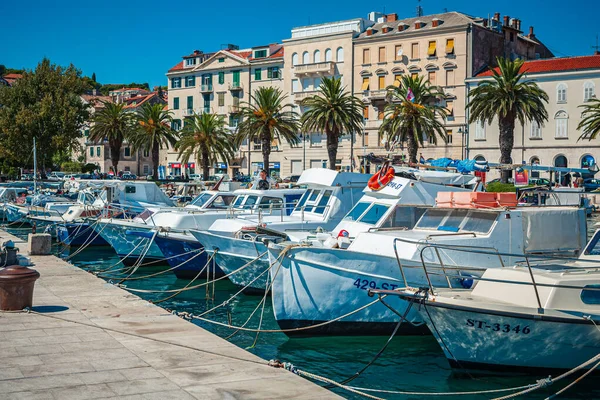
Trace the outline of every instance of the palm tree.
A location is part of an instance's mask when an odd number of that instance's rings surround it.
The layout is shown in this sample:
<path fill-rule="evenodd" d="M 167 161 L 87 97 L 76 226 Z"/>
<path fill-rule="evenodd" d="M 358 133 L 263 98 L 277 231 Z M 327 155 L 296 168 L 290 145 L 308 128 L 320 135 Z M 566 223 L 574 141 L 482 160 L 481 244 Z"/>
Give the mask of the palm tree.
<path fill-rule="evenodd" d="M 580 106 L 584 109 L 581 115 L 582 119 L 578 125 L 576 130 L 582 130 L 582 133 L 578 140 L 585 139 L 591 140 L 596 138 L 600 132 L 600 99 L 595 99 L 593 98 L 588 101 L 588 103 Z"/>
<path fill-rule="evenodd" d="M 180 140 L 175 147 L 179 152 L 182 163 L 186 163 L 196 155 L 196 160 L 197 164 L 202 166 L 203 175 L 206 181 L 209 177 L 209 169 L 211 164 L 220 161 L 228 161 L 234 156 L 235 150 L 233 139 L 227 128 L 223 117 L 218 115 L 205 113 L 206 114 L 196 115 L 184 126 Z"/>
<path fill-rule="evenodd" d="M 324 77 L 316 95 L 306 98 L 301 104 L 308 109 L 302 116 L 301 121 L 302 128 L 305 133 L 317 131 L 325 132 L 327 140 L 327 149 L 330 169 L 335 170 L 337 153 L 340 137 L 345 133 L 352 135 L 356 132 L 362 133 L 363 116 L 362 112 L 364 106 L 361 100 L 347 92 L 342 85 L 340 78 L 334 78 Z"/>
<path fill-rule="evenodd" d="M 100 110 L 96 112 L 93 118 L 93 125 L 90 130 L 89 141 L 98 142 L 102 143 L 105 139 L 108 141 L 113 172 L 116 174 L 118 171 L 118 163 L 120 159 L 120 153 L 123 142 L 128 138 L 132 131 L 133 127 L 132 115 L 124 109 L 124 104 L 117 104 L 106 101 L 102 101 L 103 106 Z"/>
<path fill-rule="evenodd" d="M 172 118 L 169 111 L 165 111 L 163 104 L 150 104 L 146 103 L 138 111 L 136 115 L 136 128 L 131 135 L 130 142 L 135 151 L 142 149 L 147 151 L 151 151 L 153 166 L 153 178 L 157 179 L 158 175 L 159 151 L 164 147 L 176 145 L 178 134 L 171 129 Z"/>
<path fill-rule="evenodd" d="M 271 144 L 274 139 L 284 139 L 291 144 L 297 144 L 299 140 L 297 133 L 299 129 L 298 122 L 298 114 L 292 110 L 292 104 L 283 104 L 287 97 L 283 93 L 281 89 L 269 87 L 261 87 L 256 90 L 250 98 L 251 101 L 243 104 L 240 111 L 241 121 L 238 126 L 237 135 L 238 144 L 247 139 L 249 144 L 256 139 L 260 140 L 262 149 L 264 170 L 265 169 L 269 175 L 269 158 L 271 151 Z"/>
<path fill-rule="evenodd" d="M 548 114 L 545 108 L 544 102 L 548 103 L 548 94 L 535 83 L 524 79 L 526 71 L 521 71 L 524 61 L 519 59 L 512 61 L 502 58 L 497 58 L 498 70 L 492 69 L 492 81 L 484 81 L 469 93 L 470 100 L 467 106 L 470 110 L 469 122 L 490 123 L 497 117 L 499 124 L 499 144 L 501 156 L 500 162 L 504 164 L 511 164 L 511 154 L 514 143 L 514 134 L 515 122 L 517 118 L 522 125 L 527 121 L 534 121 L 541 126 L 548 118 Z M 502 170 L 502 182 L 507 184 L 510 174 L 510 170 Z"/>
<path fill-rule="evenodd" d="M 437 144 L 438 137 L 447 142 L 447 135 L 442 121 L 447 116 L 447 110 L 436 102 L 443 96 L 443 92 L 439 87 L 431 85 L 429 81 L 422 77 L 402 76 L 399 86 L 388 86 L 388 103 L 385 107 L 385 113 L 383 122 L 379 129 L 379 134 L 385 136 L 388 144 L 406 142 L 410 163 L 417 163 L 417 154 L 419 147 L 424 147 L 424 137 L 428 138 L 430 143 Z"/>

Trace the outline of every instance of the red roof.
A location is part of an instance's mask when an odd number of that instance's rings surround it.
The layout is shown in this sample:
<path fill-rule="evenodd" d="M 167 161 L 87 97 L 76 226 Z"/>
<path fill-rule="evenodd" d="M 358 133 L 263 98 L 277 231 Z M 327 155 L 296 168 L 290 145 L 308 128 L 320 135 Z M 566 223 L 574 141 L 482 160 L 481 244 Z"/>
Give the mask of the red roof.
<path fill-rule="evenodd" d="M 23 75 L 22 74 L 10 73 L 12 74 L 7 74 L 3 76 L 6 79 L 19 79 L 23 77 Z"/>
<path fill-rule="evenodd" d="M 284 55 L 284 48 L 282 45 L 282 47 L 270 56 L 269 58 L 282 58 Z"/>
<path fill-rule="evenodd" d="M 180 62 L 170 69 L 169 69 L 168 73 L 169 72 L 180 70 L 183 70 L 184 68 L 184 61 L 182 61 Z"/>
<path fill-rule="evenodd" d="M 570 57 L 547 59 L 541 60 L 527 61 L 522 65 L 522 70 L 530 74 L 539 73 L 557 72 L 600 68 L 600 55 L 593 55 L 591 56 L 586 56 Z M 488 70 L 477 75 L 478 77 L 493 76 L 492 70 Z M 498 67 L 493 69 L 498 72 Z"/>

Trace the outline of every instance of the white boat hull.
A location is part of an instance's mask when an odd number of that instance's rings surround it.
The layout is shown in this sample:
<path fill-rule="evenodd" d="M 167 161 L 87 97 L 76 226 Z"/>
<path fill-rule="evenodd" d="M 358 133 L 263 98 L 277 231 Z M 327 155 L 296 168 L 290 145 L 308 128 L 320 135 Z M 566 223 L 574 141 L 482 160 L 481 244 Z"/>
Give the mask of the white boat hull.
<path fill-rule="evenodd" d="M 378 298 L 368 296 L 368 289 L 397 289 L 405 286 L 396 260 L 379 255 L 339 250 L 298 247 L 291 249 L 283 259 L 281 267 L 275 277 L 275 266 L 269 271 L 273 280 L 272 295 L 274 314 L 279 325 L 285 329 L 315 325 L 341 317 L 367 305 Z M 307 330 L 304 334 L 359 335 L 389 335 L 400 319 L 398 315 L 380 302 L 378 302 L 339 321 L 314 330 Z M 409 303 L 395 296 L 385 298 L 386 303 L 399 313 L 404 314 Z M 409 284 L 417 282 L 426 282 L 422 269 L 405 268 Z M 419 334 L 427 332 L 424 326 L 419 328 L 404 322 L 400 333 L 409 334 Z M 407 319 L 416 324 L 422 324 L 421 316 L 412 309 L 407 315 Z M 272 263 L 279 254 L 270 249 L 269 253 Z M 440 286 L 446 282 L 436 281 Z"/>
<path fill-rule="evenodd" d="M 495 312 L 486 313 L 477 310 L 448 308 L 438 305 L 428 305 L 420 310 L 427 324 L 440 344 L 451 365 L 456 368 L 469 369 L 504 370 L 510 371 L 538 369 L 572 369 L 600 353 L 600 331 L 589 321 L 582 319 L 569 319 L 537 315 L 535 320 L 532 315 Z"/>
<path fill-rule="evenodd" d="M 267 271 L 269 267 L 269 257 L 266 253 L 267 249 L 266 245 L 259 241 L 253 241 L 231 238 L 215 235 L 205 231 L 193 231 L 192 233 L 197 240 L 205 247 L 206 251 L 212 254 L 217 249 L 215 260 L 225 274 L 231 274 L 228 279 L 236 285 L 246 289 L 246 293 L 263 293 L 268 285 L 269 273 Z M 233 272 L 245 266 L 241 271 Z"/>
<path fill-rule="evenodd" d="M 128 234 L 128 231 L 135 231 L 147 234 L 151 233 L 153 226 L 124 225 L 102 221 L 99 221 L 93 225 L 94 230 L 112 247 L 120 258 L 122 258 L 124 263 L 129 264 L 138 262 L 143 255 L 144 262 L 150 262 L 163 260 L 164 256 L 156 244 L 152 242 L 148 249 L 148 245 L 150 238 Z"/>

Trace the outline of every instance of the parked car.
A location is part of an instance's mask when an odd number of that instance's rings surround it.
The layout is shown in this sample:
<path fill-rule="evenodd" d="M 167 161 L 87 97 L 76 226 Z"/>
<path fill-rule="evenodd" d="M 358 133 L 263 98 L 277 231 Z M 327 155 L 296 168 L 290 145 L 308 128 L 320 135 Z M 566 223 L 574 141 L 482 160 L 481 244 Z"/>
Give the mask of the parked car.
<path fill-rule="evenodd" d="M 57 181 L 64 180 L 66 175 L 66 173 L 65 172 L 53 171 L 55 172 L 51 172 L 47 177 L 47 179 L 53 181 Z"/>
<path fill-rule="evenodd" d="M 548 179 L 544 178 L 533 178 L 529 179 L 529 185 L 542 186 L 546 186 L 550 187 L 553 185 L 552 184 Z"/>
<path fill-rule="evenodd" d="M 124 173 L 121 178 L 121 179 L 126 180 L 136 180 L 137 178 L 138 177 L 134 174 L 130 173 Z"/>
<path fill-rule="evenodd" d="M 293 175 L 283 178 L 283 183 L 297 183 L 300 177 L 300 175 Z"/>
<path fill-rule="evenodd" d="M 584 180 L 583 186 L 585 191 L 588 192 L 599 189 L 600 187 L 600 180 L 596 179 L 589 178 Z"/>
<path fill-rule="evenodd" d="M 202 180 L 202 176 L 199 174 L 190 174 L 189 176 L 189 180 L 195 180 L 199 181 Z"/>

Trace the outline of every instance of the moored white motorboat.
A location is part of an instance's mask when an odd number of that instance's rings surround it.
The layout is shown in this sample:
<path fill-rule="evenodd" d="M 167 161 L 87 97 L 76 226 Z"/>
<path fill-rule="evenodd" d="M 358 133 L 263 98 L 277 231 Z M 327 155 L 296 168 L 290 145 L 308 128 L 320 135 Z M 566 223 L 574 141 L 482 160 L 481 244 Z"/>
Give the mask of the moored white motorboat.
<path fill-rule="evenodd" d="M 290 242 L 272 243 L 268 247 L 271 260 L 282 263 L 277 275 L 273 280 L 273 309 L 278 324 L 284 329 L 309 326 L 333 320 L 347 314 L 346 318 L 305 332 L 309 334 L 345 335 L 390 334 L 398 321 L 398 316 L 382 304 L 375 304 L 360 311 L 355 311 L 373 301 L 366 295 L 369 289 L 390 289 L 411 285 L 418 286 L 427 282 L 421 268 L 421 255 L 428 264 L 462 267 L 468 273 L 470 267 L 485 265 L 501 267 L 501 262 L 509 265 L 519 260 L 509 257 L 496 257 L 480 254 L 467 256 L 454 253 L 448 249 L 420 251 L 431 243 L 488 248 L 507 253 L 521 254 L 542 253 L 558 255 L 578 255 L 585 245 L 586 233 L 585 211 L 574 207 L 526 207 L 466 208 L 438 207 L 423 209 L 414 206 L 433 205 L 438 194 L 453 190 L 458 192 L 464 189 L 427 183 L 427 173 L 422 173 L 422 178 L 409 179 L 397 177 L 387 186 L 379 191 L 365 188 L 365 196 L 334 230 L 335 237 L 342 231 L 349 232 L 349 238 L 340 239 L 340 245 L 329 246 L 326 241 L 313 240 L 295 244 Z M 389 301 L 401 312 L 406 309 L 407 303 L 397 298 Z M 400 330 L 401 335 L 420 332 L 406 323 Z M 412 310 L 407 317 L 416 323 L 422 318 Z M 446 283 L 444 278 L 437 277 L 436 285 L 440 286 Z M 403 276 L 398 264 L 409 267 Z M 551 237 L 542 233 L 549 231 L 556 232 Z"/>
<path fill-rule="evenodd" d="M 286 215 L 270 206 L 264 210 L 270 212 L 259 215 L 241 216 L 235 219 L 223 219 L 217 221 L 204 231 L 196 230 L 190 231 L 209 253 L 214 253 L 216 262 L 225 273 L 230 274 L 229 279 L 236 285 L 245 289 L 246 293 L 264 293 L 268 283 L 269 258 L 267 252 L 267 242 L 272 241 L 280 241 L 286 239 L 300 240 L 314 234 L 315 230 L 328 231 L 334 228 L 362 195 L 362 192 L 371 175 L 336 171 L 320 168 L 305 170 L 296 184 L 306 186 L 306 191 L 290 214 Z"/>
<path fill-rule="evenodd" d="M 577 261 L 541 262 L 537 265 L 533 259 L 518 266 L 493 269 L 487 269 L 471 289 L 436 288 L 432 285 L 424 289 L 410 289 L 399 291 L 400 297 L 414 304 L 413 308 L 419 313 L 437 340 L 452 367 L 474 371 L 491 370 L 509 372 L 573 369 L 600 354 L 600 262 L 598 241 L 600 232 L 598 230 L 582 256 Z M 389 291 L 382 291 L 378 293 L 396 294 Z"/>

